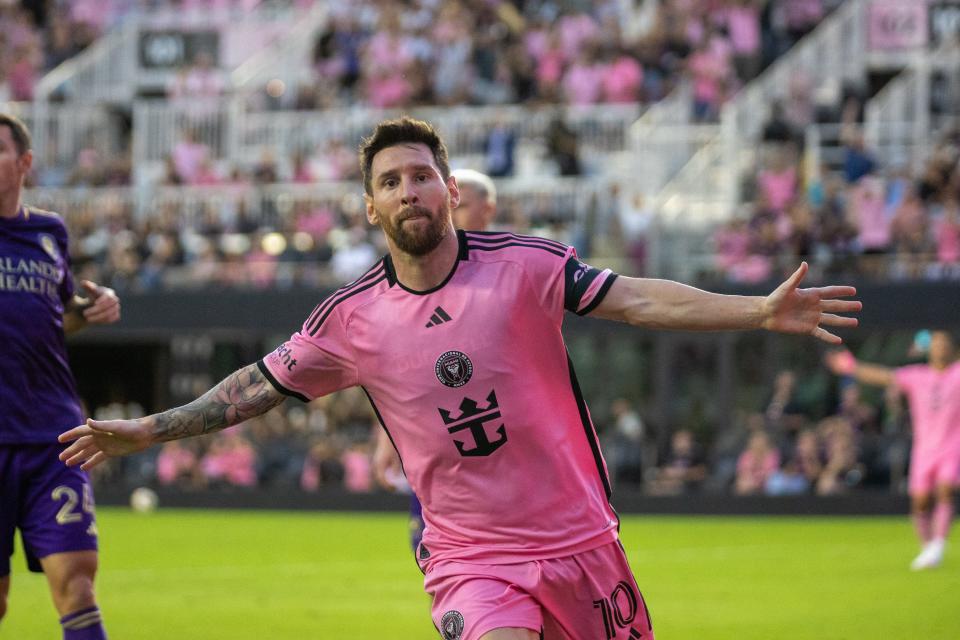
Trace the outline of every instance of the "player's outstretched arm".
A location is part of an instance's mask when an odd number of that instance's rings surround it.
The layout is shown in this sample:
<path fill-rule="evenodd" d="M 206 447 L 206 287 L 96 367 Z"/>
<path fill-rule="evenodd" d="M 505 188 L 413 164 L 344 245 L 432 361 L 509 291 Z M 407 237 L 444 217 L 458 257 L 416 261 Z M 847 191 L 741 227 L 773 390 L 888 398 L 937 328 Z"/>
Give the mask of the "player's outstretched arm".
<path fill-rule="evenodd" d="M 234 372 L 201 397 L 187 405 L 135 420 L 98 421 L 90 419 L 84 424 L 59 435 L 59 442 L 73 442 L 58 456 L 69 466 L 80 464 L 83 469 L 93 468 L 107 459 L 141 451 L 156 443 L 214 432 L 263 414 L 282 403 L 285 398 L 265 377 L 255 363 Z"/>
<path fill-rule="evenodd" d="M 848 351 L 843 350 L 828 352 L 825 356 L 825 365 L 836 375 L 851 376 L 861 383 L 877 386 L 888 386 L 894 383 L 895 379 L 894 369 L 880 365 L 860 362 Z"/>
<path fill-rule="evenodd" d="M 809 269 L 805 261 L 790 277 L 768 296 L 737 296 L 711 293 L 672 281 L 618 277 L 608 293 L 591 315 L 627 322 L 634 325 L 661 329 L 701 331 L 765 329 L 785 333 L 808 334 L 832 344 L 840 344 L 843 340 L 824 327 L 855 327 L 858 323 L 856 318 L 836 314 L 858 312 L 863 306 L 858 300 L 841 300 L 856 294 L 854 287 L 834 286 L 800 289 L 799 285 Z"/>

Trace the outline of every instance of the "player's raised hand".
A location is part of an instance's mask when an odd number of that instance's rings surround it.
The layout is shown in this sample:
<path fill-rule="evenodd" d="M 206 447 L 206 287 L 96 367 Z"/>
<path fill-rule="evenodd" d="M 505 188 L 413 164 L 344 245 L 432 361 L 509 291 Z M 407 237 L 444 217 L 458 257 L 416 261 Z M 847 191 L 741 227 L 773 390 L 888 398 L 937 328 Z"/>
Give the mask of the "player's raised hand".
<path fill-rule="evenodd" d="M 90 324 L 108 324 L 116 322 L 120 319 L 120 300 L 113 289 L 101 286 L 89 280 L 83 280 L 80 284 L 86 292 L 91 304 L 85 308 L 82 313 L 85 320 Z"/>
<path fill-rule="evenodd" d="M 88 419 L 85 424 L 66 431 L 58 436 L 59 443 L 73 442 L 59 456 L 60 460 L 71 466 L 81 465 L 81 469 L 88 470 L 100 464 L 110 457 L 122 456 L 148 448 L 153 442 L 149 426 L 143 420 L 118 420 L 100 421 Z"/>
<path fill-rule="evenodd" d="M 836 350 L 825 353 L 824 361 L 828 369 L 836 375 L 843 376 L 849 376 L 853 375 L 857 367 L 857 360 L 849 350 Z"/>
<path fill-rule="evenodd" d="M 763 327 L 773 331 L 798 334 L 809 334 L 831 344 L 842 344 L 841 338 L 823 327 L 855 327 L 859 323 L 856 318 L 841 316 L 835 314 L 858 312 L 863 305 L 857 300 L 844 300 L 838 299 L 856 295 L 856 289 L 848 286 L 834 286 L 800 289 L 799 285 L 808 271 L 808 264 L 804 261 L 793 274 L 765 299 L 763 307 L 764 316 Z"/>

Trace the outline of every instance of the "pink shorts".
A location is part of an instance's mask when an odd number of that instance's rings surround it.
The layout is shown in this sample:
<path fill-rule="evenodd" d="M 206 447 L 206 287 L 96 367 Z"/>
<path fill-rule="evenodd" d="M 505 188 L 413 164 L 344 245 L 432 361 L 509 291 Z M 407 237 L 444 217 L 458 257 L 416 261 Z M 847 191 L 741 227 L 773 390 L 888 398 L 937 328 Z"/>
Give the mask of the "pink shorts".
<path fill-rule="evenodd" d="M 956 455 L 935 457 L 912 458 L 909 476 L 909 493 L 912 495 L 932 493 L 938 485 L 956 486 L 960 480 L 960 454 Z"/>
<path fill-rule="evenodd" d="M 477 640 L 484 634 L 499 628 L 524 628 L 540 633 L 545 640 L 654 640 L 651 620 L 620 543 L 614 542 L 602 547 L 568 557 L 499 565 L 439 561 L 428 569 L 424 583 L 426 592 L 433 597 L 432 618 L 444 640 Z"/>

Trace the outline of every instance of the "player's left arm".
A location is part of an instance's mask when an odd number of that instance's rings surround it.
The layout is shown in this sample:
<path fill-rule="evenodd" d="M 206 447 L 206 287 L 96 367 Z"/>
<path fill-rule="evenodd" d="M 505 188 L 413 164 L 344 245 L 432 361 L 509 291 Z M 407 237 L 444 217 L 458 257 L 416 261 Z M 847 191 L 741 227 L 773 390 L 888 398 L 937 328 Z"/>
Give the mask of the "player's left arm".
<path fill-rule="evenodd" d="M 863 307 L 859 301 L 839 299 L 856 295 L 855 287 L 833 286 L 801 289 L 799 285 L 807 273 L 808 265 L 804 261 L 799 268 L 768 296 L 744 296 L 717 294 L 668 280 L 619 277 L 615 280 L 603 300 L 596 306 L 591 315 L 645 327 L 673 330 L 706 331 L 764 329 L 783 333 L 808 334 L 832 344 L 840 344 L 842 339 L 824 327 L 855 327 L 859 320 L 837 314 L 858 312 Z"/>
<path fill-rule="evenodd" d="M 78 331 L 91 324 L 109 324 L 117 322 L 120 318 L 120 300 L 113 289 L 101 286 L 84 279 L 81 284 L 86 293 L 86 297 L 75 295 L 68 302 L 63 313 L 63 322 L 64 332 L 68 334 Z"/>

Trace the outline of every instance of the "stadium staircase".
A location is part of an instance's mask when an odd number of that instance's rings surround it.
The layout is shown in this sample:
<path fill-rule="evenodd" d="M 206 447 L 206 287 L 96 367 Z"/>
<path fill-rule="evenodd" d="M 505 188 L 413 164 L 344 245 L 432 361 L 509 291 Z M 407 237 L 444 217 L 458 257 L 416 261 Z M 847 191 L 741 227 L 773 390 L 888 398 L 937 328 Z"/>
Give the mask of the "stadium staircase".
<path fill-rule="evenodd" d="M 960 69 L 957 50 L 916 49 L 901 51 L 876 51 L 869 46 L 869 22 L 870 0 L 847 0 L 814 30 L 745 87 L 722 108 L 720 125 L 643 126 L 643 117 L 635 127 L 641 163 L 645 148 L 667 147 L 666 152 L 650 153 L 651 157 L 671 157 L 671 166 L 676 166 L 676 158 L 685 158 L 683 165 L 652 197 L 652 209 L 656 212 L 655 272 L 688 281 L 711 269 L 710 235 L 718 224 L 742 212 L 743 203 L 739 189 L 744 180 L 758 165 L 762 129 L 774 103 L 785 98 L 793 78 L 801 77 L 816 88 L 838 97 L 845 83 L 863 86 L 871 70 L 899 71 L 884 88 L 866 102 L 864 127 L 867 145 L 886 165 L 916 168 L 929 155 L 936 133 L 957 122 L 949 114 L 932 123 L 930 109 L 932 71 L 954 78 Z M 810 126 L 805 132 L 805 171 L 818 172 L 822 164 L 836 169 L 843 161 L 840 123 L 819 123 Z M 686 257 L 682 262 L 670 258 L 678 255 Z"/>

